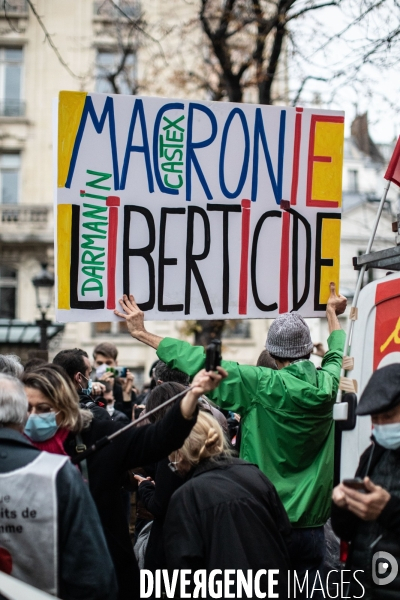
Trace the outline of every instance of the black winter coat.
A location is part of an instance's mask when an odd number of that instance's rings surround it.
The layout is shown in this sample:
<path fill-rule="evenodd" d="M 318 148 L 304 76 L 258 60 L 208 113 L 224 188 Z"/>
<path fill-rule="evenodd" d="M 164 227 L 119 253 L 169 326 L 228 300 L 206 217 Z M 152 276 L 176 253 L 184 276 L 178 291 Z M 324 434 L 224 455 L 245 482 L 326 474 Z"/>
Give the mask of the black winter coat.
<path fill-rule="evenodd" d="M 123 427 L 127 425 L 131 422 L 132 419 L 130 419 L 122 412 L 118 410 L 114 409 L 114 411 L 112 414 L 108 413 L 113 421 L 119 423 L 120 426 Z"/>
<path fill-rule="evenodd" d="M 253 575 L 260 569 L 279 569 L 278 586 L 274 587 L 280 598 L 288 598 L 287 582 L 290 563 L 286 544 L 290 536 L 291 528 L 286 512 L 273 485 L 256 466 L 240 459 L 221 456 L 218 460 L 207 460 L 199 464 L 193 472 L 190 479 L 172 495 L 164 525 L 164 543 L 169 569 L 205 569 L 209 572 L 214 569 L 227 569 L 242 570 L 246 577 L 248 569 L 253 569 Z M 263 576 L 260 583 L 260 589 L 268 595 L 267 578 Z"/>
<path fill-rule="evenodd" d="M 122 502 L 121 485 L 125 471 L 150 462 L 156 462 L 181 447 L 196 421 L 197 415 L 192 420 L 185 420 L 180 411 L 180 403 L 170 409 L 163 419 L 154 425 L 133 428 L 122 434 L 111 443 L 98 451 L 87 459 L 90 489 L 98 510 L 111 556 L 113 560 L 119 585 L 119 599 L 130 600 L 139 597 L 139 572 L 130 539 L 125 507 Z M 94 419 L 89 428 L 81 433 L 83 443 L 88 447 L 101 438 L 118 430 L 122 426 L 110 419 L 104 420 Z M 71 456 L 76 455 L 76 439 L 74 434 L 70 434 L 64 445 L 66 452 Z"/>
<path fill-rule="evenodd" d="M 145 555 L 145 568 L 154 571 L 157 569 L 165 569 L 167 565 L 165 554 L 163 539 L 163 527 L 170 500 L 174 492 L 183 485 L 184 481 L 168 467 L 169 459 L 167 458 L 157 463 L 154 478 L 155 485 L 149 481 L 143 481 L 138 488 L 138 499 L 142 501 L 145 507 L 154 517 Z"/>
<path fill-rule="evenodd" d="M 101 397 L 98 398 L 86 395 L 78 392 L 79 397 L 80 401 L 80 407 L 91 411 L 93 415 L 95 420 L 102 420 L 109 421 L 110 417 L 105 407 L 105 403 L 101 402 Z"/>
<path fill-rule="evenodd" d="M 126 415 L 131 422 L 132 418 L 132 412 L 134 405 L 136 402 L 136 395 L 132 390 L 131 397 L 131 401 L 124 401 L 123 396 L 123 392 L 122 387 L 118 380 L 116 380 L 114 386 L 113 390 L 115 401 L 115 408 Z"/>
<path fill-rule="evenodd" d="M 362 454 L 356 474 L 357 477 L 369 476 L 372 482 L 383 487 L 391 494 L 391 498 L 376 521 L 364 521 L 349 511 L 332 504 L 332 526 L 335 533 L 343 540 L 351 542 L 351 546 L 346 568 L 353 571 L 360 570 L 357 574 L 357 578 L 365 588 L 364 600 L 398 600 L 400 596 L 400 572 L 393 582 L 383 585 L 375 584 L 372 577 L 373 557 L 377 552 L 385 552 L 391 554 L 400 567 L 400 450 L 393 451 L 385 449 L 375 442 Z M 361 586 L 352 580 L 348 596 L 360 596 L 362 592 Z M 384 574 L 378 575 L 382 581 Z"/>

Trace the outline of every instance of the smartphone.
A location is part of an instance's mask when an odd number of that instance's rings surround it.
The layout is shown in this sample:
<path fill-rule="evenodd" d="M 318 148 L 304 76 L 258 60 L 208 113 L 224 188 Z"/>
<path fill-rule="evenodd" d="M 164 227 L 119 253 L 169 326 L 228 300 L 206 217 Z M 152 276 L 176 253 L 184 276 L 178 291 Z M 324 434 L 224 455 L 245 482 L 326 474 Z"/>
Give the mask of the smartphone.
<path fill-rule="evenodd" d="M 135 407 L 134 410 L 134 418 L 135 420 L 139 418 L 140 417 L 142 412 L 144 409 L 144 407 L 142 406 L 138 407 Z"/>
<path fill-rule="evenodd" d="M 108 372 L 112 372 L 114 377 L 122 377 L 122 378 L 126 377 L 127 373 L 127 368 L 125 367 L 107 367 L 106 370 Z"/>
<path fill-rule="evenodd" d="M 206 347 L 206 360 L 205 367 L 206 371 L 217 371 L 217 366 L 221 366 L 221 344 L 220 340 L 214 340 Z"/>
<path fill-rule="evenodd" d="M 365 486 L 364 481 L 362 478 L 356 477 L 357 478 L 349 479 L 344 479 L 343 481 L 343 485 L 350 488 L 360 492 L 361 493 L 369 493 Z"/>

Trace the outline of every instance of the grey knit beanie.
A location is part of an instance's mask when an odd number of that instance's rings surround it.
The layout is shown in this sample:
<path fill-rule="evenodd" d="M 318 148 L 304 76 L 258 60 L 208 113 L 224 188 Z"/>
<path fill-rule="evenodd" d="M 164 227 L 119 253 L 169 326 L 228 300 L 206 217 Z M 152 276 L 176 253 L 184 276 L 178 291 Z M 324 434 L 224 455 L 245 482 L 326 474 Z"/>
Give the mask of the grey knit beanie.
<path fill-rule="evenodd" d="M 272 354 L 278 357 L 296 359 L 311 353 L 313 349 L 310 332 L 309 328 L 302 317 L 298 312 L 294 311 L 290 313 L 285 313 L 277 317 L 269 329 L 266 344 L 266 349 Z"/>

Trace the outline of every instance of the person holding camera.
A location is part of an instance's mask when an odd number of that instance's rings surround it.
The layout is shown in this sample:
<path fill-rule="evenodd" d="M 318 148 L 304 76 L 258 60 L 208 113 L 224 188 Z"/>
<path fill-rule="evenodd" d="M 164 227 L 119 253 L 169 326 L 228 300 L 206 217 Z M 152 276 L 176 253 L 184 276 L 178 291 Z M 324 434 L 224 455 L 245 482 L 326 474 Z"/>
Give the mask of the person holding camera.
<path fill-rule="evenodd" d="M 398 572 L 400 561 L 400 364 L 392 364 L 377 370 L 370 379 L 360 399 L 357 409 L 357 415 L 370 415 L 373 427 L 372 434 L 372 443 L 361 456 L 355 479 L 345 480 L 333 489 L 332 524 L 333 530 L 341 539 L 351 543 L 349 557 L 345 568 L 360 572 L 356 576 L 365 588 L 364 600 L 390 600 L 400 597 L 400 576 Z M 352 586 L 356 585 L 358 595 L 360 587 L 352 580 L 348 597 L 351 597 Z M 380 558 L 385 560 L 378 562 Z"/>
<path fill-rule="evenodd" d="M 309 327 L 297 312 L 280 314 L 269 329 L 266 346 L 279 370 L 239 364 L 222 360 L 222 365 L 230 375 L 210 397 L 220 407 L 238 413 L 242 418 L 242 437 L 240 457 L 259 466 L 261 470 L 273 483 L 282 501 L 294 530 L 291 550 L 293 565 L 300 575 L 308 571 L 311 580 L 322 567 L 325 552 L 324 525 L 329 517 L 333 482 L 334 436 L 333 407 L 338 389 L 345 338 L 337 317 L 345 311 L 347 299 L 337 294 L 332 282 L 326 312 L 330 335 L 328 341 L 329 350 L 323 358 L 321 369 L 317 369 L 309 359 L 313 347 Z M 144 324 L 144 315 L 132 298 L 125 295 L 120 302 L 123 312 L 116 310 L 115 314 L 125 319 L 131 336 L 156 349 L 158 357 L 170 367 L 193 375 L 206 364 L 204 347 L 192 347 L 189 343 L 169 338 L 162 338 L 147 331 Z"/>
<path fill-rule="evenodd" d="M 109 421 L 110 417 L 105 409 L 105 404 L 98 399 L 105 391 L 105 385 L 99 382 L 93 382 L 91 375 L 92 370 L 88 354 L 83 350 L 75 348 L 60 351 L 53 359 L 53 364 L 59 366 L 66 372 L 78 394 L 81 408 L 89 409 L 96 420 L 105 420 Z"/>
<path fill-rule="evenodd" d="M 113 386 L 113 393 L 115 400 L 115 409 L 125 414 L 131 422 L 133 408 L 136 401 L 136 395 L 133 389 L 134 379 L 133 373 L 127 368 L 118 366 L 118 349 L 113 343 L 107 342 L 101 342 L 95 347 L 93 353 L 94 367 L 96 370 L 96 376 L 100 383 L 104 384 L 109 383 Z"/>

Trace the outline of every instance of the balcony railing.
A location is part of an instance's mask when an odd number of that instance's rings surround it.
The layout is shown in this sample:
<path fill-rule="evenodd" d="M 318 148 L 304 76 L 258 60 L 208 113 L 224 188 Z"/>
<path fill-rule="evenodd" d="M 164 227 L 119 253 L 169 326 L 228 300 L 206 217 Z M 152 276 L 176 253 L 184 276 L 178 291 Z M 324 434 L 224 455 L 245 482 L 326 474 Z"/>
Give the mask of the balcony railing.
<path fill-rule="evenodd" d="M 119 19 L 124 17 L 124 13 L 128 18 L 138 18 L 140 14 L 140 4 L 138 0 L 120 0 L 114 3 L 107 0 L 95 0 L 93 3 L 93 12 L 95 16 L 111 19 Z"/>
<path fill-rule="evenodd" d="M 21 13 L 28 13 L 28 4 L 26 0 L 4 0 L 6 1 L 1 3 L 0 12 L 0 16 L 4 16 L 5 12 L 6 14 Z"/>
<path fill-rule="evenodd" d="M 49 219 L 50 207 L 22 205 L 12 205 L 0 204 L 0 219 L 2 223 L 36 224 L 40 226 L 44 226 L 47 225 Z"/>
<path fill-rule="evenodd" d="M 0 117 L 20 117 L 25 116 L 25 108 L 26 104 L 25 101 L 19 100 L 12 100 L 6 99 L 8 100 L 0 100 Z"/>

